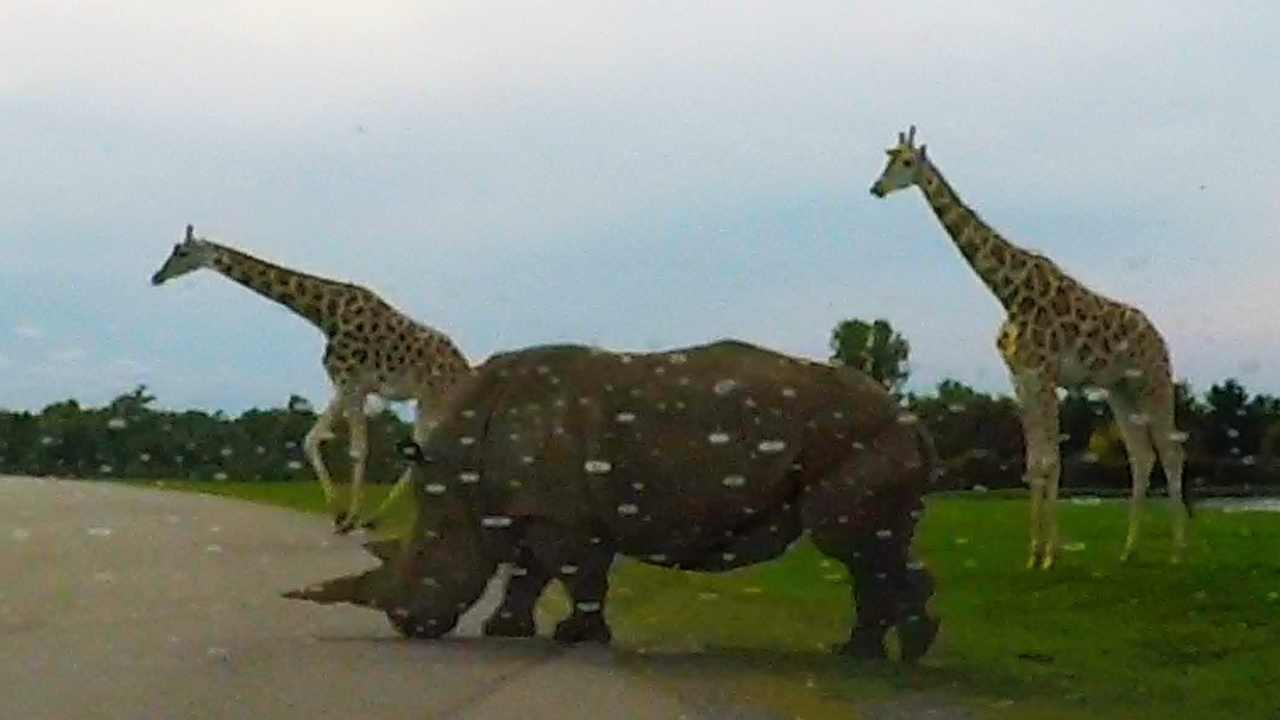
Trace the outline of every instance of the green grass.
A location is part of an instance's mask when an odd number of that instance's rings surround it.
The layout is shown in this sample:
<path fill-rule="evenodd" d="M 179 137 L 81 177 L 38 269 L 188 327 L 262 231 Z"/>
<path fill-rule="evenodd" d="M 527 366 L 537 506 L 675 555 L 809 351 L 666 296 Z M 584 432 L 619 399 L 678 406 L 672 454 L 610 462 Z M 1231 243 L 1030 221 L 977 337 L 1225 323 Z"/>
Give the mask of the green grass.
<path fill-rule="evenodd" d="M 826 646 L 843 638 L 852 615 L 843 571 L 803 542 L 780 561 L 717 576 L 658 569 L 623 559 L 615 568 L 610 614 L 621 662 L 679 688 L 689 678 L 735 687 L 737 693 L 808 719 L 851 718 L 851 705 L 913 693 L 969 708 L 975 717 L 1132 720 L 1177 717 L 1238 720 L 1280 717 L 1280 516 L 1200 510 L 1191 523 L 1189 553 L 1181 566 L 1167 563 L 1169 541 L 1163 501 L 1150 501 L 1136 558 L 1124 566 L 1117 561 L 1125 530 L 1125 506 L 1118 502 L 1084 505 L 1062 502 L 1060 518 L 1065 551 L 1051 572 L 1023 570 L 1027 543 L 1027 504 L 1007 496 L 930 497 L 917 546 L 940 580 L 934 608 L 944 621 L 942 636 L 920 668 L 909 669 L 853 663 L 827 654 Z M 311 484 L 172 483 L 168 485 L 316 511 L 321 507 L 319 487 Z M 562 595 L 553 592 L 544 603 L 544 612 L 557 615 L 566 606 Z"/>

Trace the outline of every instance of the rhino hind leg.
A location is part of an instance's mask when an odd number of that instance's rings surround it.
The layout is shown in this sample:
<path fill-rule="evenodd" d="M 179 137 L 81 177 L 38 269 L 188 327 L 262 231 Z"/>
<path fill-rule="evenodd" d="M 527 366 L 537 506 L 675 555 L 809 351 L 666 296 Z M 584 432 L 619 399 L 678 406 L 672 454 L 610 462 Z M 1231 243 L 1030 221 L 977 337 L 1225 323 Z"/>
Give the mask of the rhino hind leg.
<path fill-rule="evenodd" d="M 612 642 L 612 634 L 604 615 L 608 585 L 608 574 L 614 555 L 614 550 L 597 538 L 547 522 L 530 522 L 525 531 L 525 539 L 532 561 L 529 576 L 538 573 L 547 577 L 554 575 L 565 586 L 572 604 L 571 613 L 556 625 L 552 638 L 558 642 L 568 644 L 591 642 L 606 644 Z"/>
<path fill-rule="evenodd" d="M 552 578 L 552 574 L 539 564 L 526 548 L 521 551 L 509 577 L 501 603 L 483 624 L 483 635 L 490 637 L 532 637 L 536 635 L 535 611 L 537 602 Z"/>
<path fill-rule="evenodd" d="M 897 632 L 900 661 L 913 664 L 928 651 L 938 633 L 939 621 L 928 614 L 926 606 L 935 588 L 929 572 L 910 558 L 910 550 L 915 522 L 905 514 L 901 519 L 879 518 L 878 527 L 856 529 L 844 521 L 822 517 L 811 524 L 811 535 L 816 546 L 825 554 L 840 561 L 848 568 L 855 608 L 855 623 L 848 640 L 834 647 L 837 652 L 853 657 L 879 660 L 888 658 L 886 640 L 891 629 Z"/>

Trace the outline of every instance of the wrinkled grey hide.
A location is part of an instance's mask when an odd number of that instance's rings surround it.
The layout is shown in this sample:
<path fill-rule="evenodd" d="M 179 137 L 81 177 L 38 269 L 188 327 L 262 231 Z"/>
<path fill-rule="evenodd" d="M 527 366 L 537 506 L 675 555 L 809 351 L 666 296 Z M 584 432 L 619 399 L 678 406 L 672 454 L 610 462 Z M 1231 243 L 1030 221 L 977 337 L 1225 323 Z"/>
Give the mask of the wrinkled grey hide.
<path fill-rule="evenodd" d="M 610 641 L 604 613 L 610 563 L 620 553 L 651 564 L 715 573 L 776 558 L 806 530 L 818 549 L 849 568 L 857 621 L 841 650 L 859 656 L 884 657 L 887 632 L 896 627 L 904 661 L 914 661 L 928 649 L 939 627 L 924 606 L 934 590 L 930 574 L 910 558 L 912 539 L 934 463 L 929 437 L 874 380 L 855 370 L 799 360 L 740 342 L 726 341 L 664 352 L 628 355 L 580 346 L 541 346 L 493 356 L 450 400 L 443 420 L 423 446 L 402 445 L 413 460 L 418 519 L 407 537 L 368 546 L 383 564 L 372 570 L 285 594 L 323 603 L 344 602 L 381 609 L 406 636 L 435 638 L 448 632 L 479 596 L 500 562 L 515 565 L 503 602 L 484 626 L 488 635 L 534 635 L 533 607 L 549 580 L 557 577 L 566 587 L 575 608 L 554 630 L 558 641 Z"/>

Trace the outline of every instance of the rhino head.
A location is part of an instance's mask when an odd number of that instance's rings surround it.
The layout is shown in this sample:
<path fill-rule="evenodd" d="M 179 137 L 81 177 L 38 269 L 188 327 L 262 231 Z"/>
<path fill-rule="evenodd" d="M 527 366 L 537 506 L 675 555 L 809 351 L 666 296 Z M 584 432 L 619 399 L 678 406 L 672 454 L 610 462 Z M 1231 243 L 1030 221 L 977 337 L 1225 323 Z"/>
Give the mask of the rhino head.
<path fill-rule="evenodd" d="M 364 544 L 365 549 L 380 560 L 379 567 L 361 573 L 343 576 L 283 593 L 283 597 L 325 604 L 350 604 L 383 611 L 402 634 L 411 637 L 439 637 L 453 629 L 462 613 L 474 604 L 497 568 L 497 561 L 483 544 L 478 517 L 455 487 L 424 496 L 422 489 L 427 482 L 437 489 L 443 485 L 435 475 L 441 475 L 420 446 L 410 442 L 401 444 L 401 451 L 413 462 L 411 483 L 418 495 L 419 510 L 412 528 L 404 538 L 378 540 Z"/>

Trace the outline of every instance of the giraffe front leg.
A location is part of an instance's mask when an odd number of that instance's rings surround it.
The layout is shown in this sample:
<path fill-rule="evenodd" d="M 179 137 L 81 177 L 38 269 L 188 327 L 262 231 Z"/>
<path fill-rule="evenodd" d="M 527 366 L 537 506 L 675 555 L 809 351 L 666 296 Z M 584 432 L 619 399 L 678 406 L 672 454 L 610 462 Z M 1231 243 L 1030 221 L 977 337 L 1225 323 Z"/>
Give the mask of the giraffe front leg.
<path fill-rule="evenodd" d="M 1060 473 L 1058 400 L 1052 374 L 1042 369 L 1029 370 L 1016 370 L 1012 372 L 1023 427 L 1026 450 L 1026 470 L 1030 494 L 1030 551 L 1026 567 L 1048 569 L 1054 564 L 1057 541 L 1056 503 Z"/>
<path fill-rule="evenodd" d="M 368 449 L 367 436 L 367 418 L 362 407 L 363 395 L 358 403 L 349 403 L 346 414 L 350 432 L 350 442 L 349 451 L 352 463 L 352 472 L 350 486 L 350 499 L 348 509 L 335 529 L 338 534 L 347 534 L 361 524 L 360 511 L 363 501 L 363 478 L 365 470 Z"/>
<path fill-rule="evenodd" d="M 315 472 L 325 496 L 326 508 L 336 525 L 341 523 L 344 513 L 339 508 L 340 503 L 335 486 L 324 463 L 322 452 L 323 443 L 333 438 L 332 423 L 340 407 L 340 398 L 335 395 L 320 415 L 315 423 L 305 436 L 303 444 L 304 454 Z"/>

